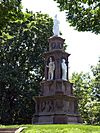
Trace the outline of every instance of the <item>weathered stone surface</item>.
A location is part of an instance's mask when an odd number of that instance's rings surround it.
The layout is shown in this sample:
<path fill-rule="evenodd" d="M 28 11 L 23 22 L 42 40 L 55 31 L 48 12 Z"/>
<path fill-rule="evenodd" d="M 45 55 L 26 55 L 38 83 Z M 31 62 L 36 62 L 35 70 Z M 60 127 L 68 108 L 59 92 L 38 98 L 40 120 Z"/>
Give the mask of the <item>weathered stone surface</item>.
<path fill-rule="evenodd" d="M 68 58 L 70 54 L 66 53 L 63 48 L 64 41 L 65 40 L 60 37 L 54 36 L 50 38 L 49 39 L 49 51 L 45 53 L 44 52 L 45 66 L 45 80 L 44 80 L 40 83 L 41 85 L 40 91 L 41 90 L 40 96 L 35 96 L 34 98 L 36 105 L 36 110 L 33 118 L 32 121 L 35 124 L 43 124 L 58 123 L 56 124 L 63 123 L 81 123 L 82 121 L 77 109 L 77 99 L 73 94 L 73 84 L 69 82 L 68 77 Z M 52 80 L 48 80 L 48 70 L 46 66 L 48 63 L 50 57 L 52 57 L 52 59 L 55 64 L 55 68 L 54 77 Z M 66 60 L 67 70 L 67 79 L 65 80 L 62 79 L 61 64 L 62 59 L 64 59 Z"/>
<path fill-rule="evenodd" d="M 59 80 L 52 80 L 46 81 L 46 80 L 41 82 L 41 95 L 46 96 L 54 95 L 60 93 L 61 93 L 65 95 L 73 95 L 73 89 L 72 88 L 73 84 L 68 81 L 65 81 L 61 79 L 57 79 Z"/>

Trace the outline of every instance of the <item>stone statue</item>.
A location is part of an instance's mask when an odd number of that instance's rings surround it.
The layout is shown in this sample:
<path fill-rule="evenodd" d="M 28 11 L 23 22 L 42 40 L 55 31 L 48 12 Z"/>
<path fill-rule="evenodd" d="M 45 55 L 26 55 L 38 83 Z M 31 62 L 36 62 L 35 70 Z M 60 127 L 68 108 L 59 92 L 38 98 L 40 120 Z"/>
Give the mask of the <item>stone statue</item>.
<path fill-rule="evenodd" d="M 61 67 L 62 71 L 62 78 L 63 80 L 67 80 L 67 66 L 65 62 L 65 59 L 62 59 Z"/>
<path fill-rule="evenodd" d="M 48 66 L 45 66 L 49 68 L 48 73 L 48 80 L 53 80 L 55 67 L 54 61 L 53 63 L 51 56 L 50 58 L 50 61 Z"/>
<path fill-rule="evenodd" d="M 53 26 L 53 30 L 54 36 L 59 36 L 59 25 L 60 23 L 57 18 L 57 15 L 55 15 L 55 17 L 53 21 L 54 25 Z"/>

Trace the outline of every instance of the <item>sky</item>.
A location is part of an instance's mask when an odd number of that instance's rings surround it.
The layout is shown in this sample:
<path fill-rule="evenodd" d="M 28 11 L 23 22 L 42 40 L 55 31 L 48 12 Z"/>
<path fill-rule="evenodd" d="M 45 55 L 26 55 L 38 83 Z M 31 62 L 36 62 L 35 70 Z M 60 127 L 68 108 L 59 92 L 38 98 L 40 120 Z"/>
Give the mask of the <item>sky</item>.
<path fill-rule="evenodd" d="M 57 6 L 56 2 L 55 2 L 52 0 L 22 0 L 23 9 L 25 10 L 26 8 L 31 11 L 36 12 L 42 11 L 40 12 L 49 14 L 50 17 L 54 18 L 55 14 L 57 14 L 58 18 L 58 19 L 60 22 L 59 28 L 63 35 L 61 36 L 66 40 L 66 44 L 68 45 L 66 52 L 70 53 L 71 54 L 69 58 L 69 72 L 70 76 L 73 72 L 77 72 L 79 73 L 83 71 L 84 72 L 89 72 L 90 70 L 90 66 L 92 65 L 96 65 L 100 56 L 100 35 L 97 35 L 93 33 L 89 32 L 79 32 L 75 30 L 74 31 L 74 27 L 70 27 L 68 22 L 66 22 L 65 15 L 65 13 L 64 12 L 60 12 L 58 7 Z"/>

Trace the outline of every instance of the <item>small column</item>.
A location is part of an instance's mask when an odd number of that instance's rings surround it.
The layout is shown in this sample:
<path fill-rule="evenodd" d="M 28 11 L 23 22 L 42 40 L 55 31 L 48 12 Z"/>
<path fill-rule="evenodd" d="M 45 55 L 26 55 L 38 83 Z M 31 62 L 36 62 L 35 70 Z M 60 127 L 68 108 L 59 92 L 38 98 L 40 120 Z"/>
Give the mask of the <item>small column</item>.
<path fill-rule="evenodd" d="M 69 80 L 69 63 L 67 59 L 67 80 Z"/>
<path fill-rule="evenodd" d="M 46 64 L 47 66 L 47 61 L 45 61 L 45 74 L 44 72 L 45 76 L 45 80 L 47 80 L 48 76 L 47 78 L 48 75 L 47 70 Z"/>
<path fill-rule="evenodd" d="M 55 79 L 60 79 L 61 77 L 61 63 L 60 59 L 56 59 L 56 64 L 55 75 Z"/>

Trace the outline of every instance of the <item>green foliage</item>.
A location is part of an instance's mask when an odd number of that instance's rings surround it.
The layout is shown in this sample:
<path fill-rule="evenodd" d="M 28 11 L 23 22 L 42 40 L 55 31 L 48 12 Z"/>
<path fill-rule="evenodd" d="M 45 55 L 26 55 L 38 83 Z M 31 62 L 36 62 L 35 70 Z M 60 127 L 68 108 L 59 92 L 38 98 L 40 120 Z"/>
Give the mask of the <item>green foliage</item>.
<path fill-rule="evenodd" d="M 69 22 L 71 26 L 73 26 L 79 31 L 90 31 L 95 33 L 98 34 L 100 33 L 100 1 L 98 0 L 53 0 L 56 1 L 59 5 L 59 7 L 61 11 L 64 11 L 65 9 L 66 14 L 66 18 Z"/>
<path fill-rule="evenodd" d="M 87 111 L 88 114 L 87 115 L 88 119 L 87 117 L 87 123 L 91 124 L 100 125 L 100 101 L 92 100 L 94 101 L 90 100 L 92 101 L 86 103 L 85 107 Z"/>
<path fill-rule="evenodd" d="M 79 73 L 73 73 L 72 76 L 72 81 L 74 84 L 74 93 L 75 95 L 78 99 L 79 108 L 79 112 L 80 112 L 83 119 L 83 121 L 89 123 L 87 121 L 87 117 L 88 113 L 86 107 L 84 106 L 88 103 L 86 102 L 90 102 L 91 98 L 92 89 L 91 86 L 91 81 L 90 77 L 88 73 L 86 74 L 82 73 L 78 74 Z"/>
<path fill-rule="evenodd" d="M 91 70 L 93 74 L 93 82 L 92 80 L 93 84 L 93 98 L 95 101 L 95 98 L 99 101 L 100 101 L 100 57 L 97 65 L 98 66 L 93 66 L 92 65 Z M 94 96 L 95 96 L 95 97 L 94 97 Z"/>
<path fill-rule="evenodd" d="M 91 77 L 87 72 L 86 74 L 82 73 L 78 74 L 79 73 L 73 73 L 72 77 L 72 81 L 74 84 L 74 93 L 78 99 L 79 105 L 79 110 L 83 119 L 84 122 L 88 124 L 96 124 L 100 125 L 100 62 L 98 62 L 97 66 L 92 66 L 91 71 Z M 92 75 L 93 73 L 93 77 Z"/>
<path fill-rule="evenodd" d="M 21 8 L 21 0 L 1 0 L 0 5 L 0 31 L 2 31 L 5 26 L 6 28 L 7 24 L 9 24 L 10 21 L 14 21 L 17 20 L 17 19 L 22 17 Z M 2 33 L 3 32 L 0 33 L 1 35 Z"/>
<path fill-rule="evenodd" d="M 40 85 L 39 84 L 42 79 L 43 79 L 44 75 L 43 68 L 44 68 L 43 63 L 44 65 L 43 56 L 43 52 L 47 51 L 48 45 L 47 39 L 52 35 L 52 27 L 53 23 L 51 17 L 50 19 L 48 15 L 44 15 L 41 13 L 36 13 L 34 14 L 27 11 L 24 15 L 22 12 L 23 17 L 22 19 L 18 19 L 15 21 L 9 21 L 9 23 L 3 31 L 3 35 L 1 39 L 0 52 L 0 107 L 0 122 L 3 124 L 25 123 L 31 123 L 31 119 L 34 112 L 34 102 L 32 98 L 33 96 L 38 94 L 39 92 Z"/>

